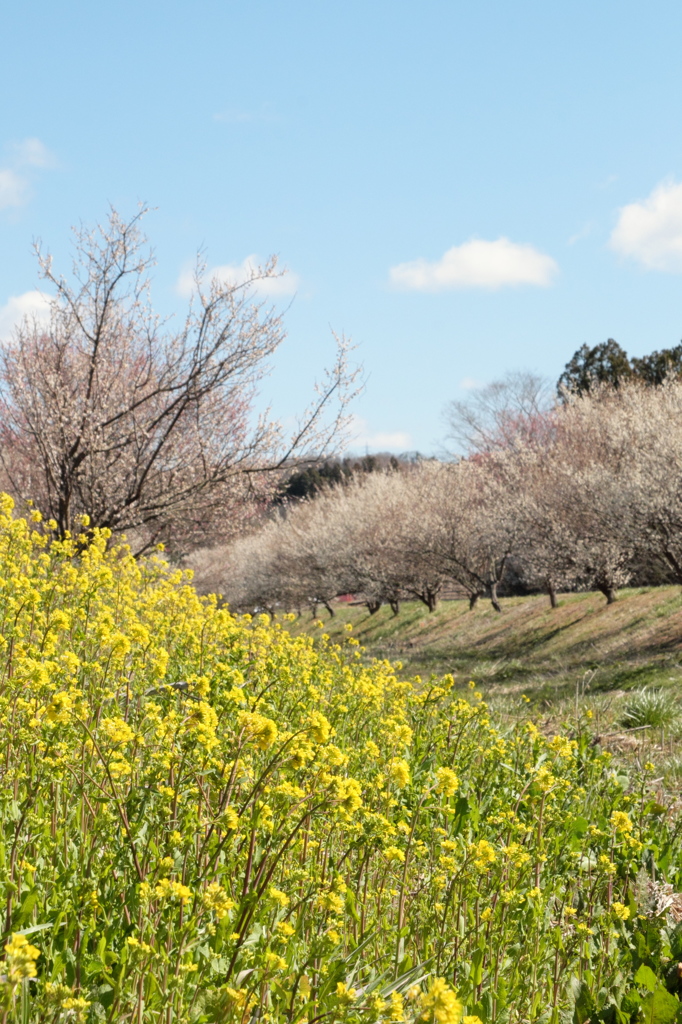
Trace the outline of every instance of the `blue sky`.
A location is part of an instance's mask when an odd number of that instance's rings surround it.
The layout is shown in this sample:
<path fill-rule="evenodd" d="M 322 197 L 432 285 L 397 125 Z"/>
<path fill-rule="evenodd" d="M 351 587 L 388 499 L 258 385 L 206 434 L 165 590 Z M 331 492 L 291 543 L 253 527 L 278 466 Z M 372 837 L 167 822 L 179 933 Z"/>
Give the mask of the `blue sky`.
<path fill-rule="evenodd" d="M 634 356 L 682 339 L 682 81 L 679 70 L 682 6 L 671 2 L 461 2 L 226 0 L 50 4 L 39 1 L 4 7 L 0 72 L 0 332 L 33 301 L 37 282 L 30 242 L 40 236 L 66 267 L 71 224 L 102 220 L 110 202 L 125 216 L 143 199 L 156 208 L 145 225 L 158 255 L 153 301 L 164 314 L 183 310 L 182 277 L 201 246 L 210 267 L 238 266 L 250 256 L 277 253 L 286 268 L 287 339 L 264 386 L 262 400 L 285 418 L 306 404 L 313 380 L 332 356 L 331 328 L 354 337 L 368 382 L 356 409 L 356 448 L 435 451 L 444 433 L 442 410 L 448 401 L 510 369 L 529 368 L 555 379 L 577 347 L 614 337 Z"/>

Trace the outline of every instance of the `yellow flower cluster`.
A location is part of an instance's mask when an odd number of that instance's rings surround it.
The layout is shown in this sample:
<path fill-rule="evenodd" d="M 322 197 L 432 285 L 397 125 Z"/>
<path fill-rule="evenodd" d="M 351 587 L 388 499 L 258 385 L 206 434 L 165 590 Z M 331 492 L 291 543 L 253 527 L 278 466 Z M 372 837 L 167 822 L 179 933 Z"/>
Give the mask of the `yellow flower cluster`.
<path fill-rule="evenodd" d="M 13 985 L 22 980 L 35 977 L 37 969 L 37 961 L 40 956 L 40 950 L 29 942 L 24 934 L 13 934 L 10 940 L 4 947 L 5 957 L 4 970 L 9 983 Z"/>
<path fill-rule="evenodd" d="M 455 991 L 449 987 L 443 978 L 435 978 L 427 993 L 422 995 L 420 1001 L 421 1014 L 420 1019 L 426 1022 L 437 1022 L 437 1024 L 460 1024 L 464 1008 Z"/>
<path fill-rule="evenodd" d="M 394 664 L 366 659 L 324 637 L 295 636 L 265 616 L 234 616 L 214 597 L 198 597 L 187 576 L 157 556 L 137 561 L 103 530 L 82 539 L 60 538 L 39 516 L 19 517 L 5 497 L 0 502 L 0 893 L 8 933 L 0 975 L 0 1006 L 7 1024 L 129 1019 L 144 1024 L 163 1019 L 275 1024 L 315 1018 L 377 1024 L 426 1022 L 478 1024 L 494 1004 L 505 1019 L 526 1020 L 556 1004 L 558 1020 L 572 1011 L 571 978 L 597 976 L 607 992 L 620 987 L 632 928 L 649 904 L 634 905 L 633 878 L 665 848 L 679 864 L 681 843 L 667 816 L 648 813 L 593 746 L 559 736 L 546 740 L 535 725 L 496 724 L 477 688 L 458 687 L 454 679 L 401 681 Z M 561 963 L 560 979 L 539 969 L 528 986 L 534 956 L 543 964 Z M 457 991 L 443 978 L 424 977 L 430 970 L 456 977 Z"/>

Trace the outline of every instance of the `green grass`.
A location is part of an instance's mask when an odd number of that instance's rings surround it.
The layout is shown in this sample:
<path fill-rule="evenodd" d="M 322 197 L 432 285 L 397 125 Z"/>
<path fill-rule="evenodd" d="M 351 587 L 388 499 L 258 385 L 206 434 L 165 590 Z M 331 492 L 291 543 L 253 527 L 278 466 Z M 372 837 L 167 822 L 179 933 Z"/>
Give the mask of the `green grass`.
<path fill-rule="evenodd" d="M 323 612 L 324 629 L 335 641 L 344 637 L 347 622 L 353 625 L 353 635 L 362 643 L 367 658 L 385 658 L 403 663 L 405 674 L 469 676 L 482 686 L 488 696 L 529 696 L 533 702 L 553 702 L 573 695 L 577 684 L 587 677 L 591 694 L 648 687 L 668 689 L 682 684 L 682 591 L 676 587 L 622 589 L 617 602 L 609 607 L 599 593 L 562 594 L 558 609 L 551 609 L 545 596 L 506 598 L 501 615 L 483 601 L 471 612 L 466 601 L 443 601 L 433 614 L 418 602 L 405 602 L 395 618 L 387 606 L 371 616 L 364 606 L 350 606 L 337 602 L 333 619 Z M 321 632 L 308 613 L 289 626 L 292 632 Z"/>

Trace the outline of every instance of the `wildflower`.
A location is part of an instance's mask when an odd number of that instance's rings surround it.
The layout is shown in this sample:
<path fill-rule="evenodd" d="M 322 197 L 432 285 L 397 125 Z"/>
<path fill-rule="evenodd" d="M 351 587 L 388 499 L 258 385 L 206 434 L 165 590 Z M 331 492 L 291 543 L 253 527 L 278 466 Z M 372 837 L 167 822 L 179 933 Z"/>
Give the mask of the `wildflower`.
<path fill-rule="evenodd" d="M 481 840 L 477 843 L 472 845 L 471 850 L 474 857 L 474 864 L 477 869 L 482 871 L 487 869 L 496 861 L 496 855 L 493 847 L 487 840 Z"/>
<path fill-rule="evenodd" d="M 312 712 L 309 718 L 308 728 L 315 742 L 319 744 L 326 743 L 330 737 L 331 731 L 331 726 L 325 716 L 319 712 Z"/>
<path fill-rule="evenodd" d="M 138 950 L 142 953 L 149 954 L 154 952 L 151 946 L 145 942 L 141 941 L 136 936 L 129 936 L 126 940 L 127 945 L 134 950 Z"/>
<path fill-rule="evenodd" d="M 86 1010 L 90 1007 L 91 1002 L 82 997 L 77 997 L 71 996 L 64 999 L 61 1003 L 61 1009 L 68 1011 L 73 1011 L 73 1019 L 79 1023 L 86 1019 Z"/>
<path fill-rule="evenodd" d="M 46 709 L 46 716 L 49 721 L 55 724 L 64 723 L 69 720 L 70 713 L 73 707 L 73 701 L 70 695 L 65 692 L 55 693 Z"/>
<path fill-rule="evenodd" d="M 160 880 L 156 886 L 154 891 L 157 898 L 162 899 L 176 900 L 180 902 L 184 905 L 192 896 L 191 890 L 185 884 L 165 878 Z"/>
<path fill-rule="evenodd" d="M 338 982 L 336 986 L 335 994 L 337 998 L 342 1005 L 348 1005 L 356 998 L 356 990 L 353 988 L 349 988 L 344 982 Z"/>
<path fill-rule="evenodd" d="M 603 854 L 599 856 L 599 863 L 602 868 L 606 873 L 611 875 L 615 874 L 617 869 L 616 866 L 610 859 L 607 855 Z"/>
<path fill-rule="evenodd" d="M 577 744 L 575 740 L 569 740 L 568 738 L 556 735 L 549 743 L 550 749 L 563 758 L 573 758 L 577 749 Z"/>
<path fill-rule="evenodd" d="M 420 1004 L 421 1013 L 420 1019 L 427 1022 L 438 1022 L 438 1024 L 460 1024 L 463 1012 L 463 1005 L 457 997 L 456 992 L 449 987 L 444 978 L 435 978 L 426 994 L 421 995 Z"/>
<path fill-rule="evenodd" d="M 482 911 L 480 917 L 481 921 L 485 923 L 491 919 L 493 913 L 492 908 L 488 907 Z"/>
<path fill-rule="evenodd" d="M 395 758 L 388 764 L 387 769 L 390 780 L 399 788 L 404 788 L 410 783 L 410 771 L 409 764 L 403 759 Z"/>
<path fill-rule="evenodd" d="M 617 919 L 625 922 L 630 916 L 630 911 L 628 907 L 618 901 L 612 903 L 612 910 Z"/>
<path fill-rule="evenodd" d="M 543 793 L 544 792 L 548 792 L 555 784 L 557 780 L 547 765 L 541 765 L 535 775 L 535 781 Z"/>
<path fill-rule="evenodd" d="M 618 833 L 622 834 L 631 832 L 633 828 L 633 824 L 628 814 L 620 811 L 614 811 L 611 816 L 610 821 L 612 828 Z"/>
<path fill-rule="evenodd" d="M 242 1014 L 248 1011 L 254 1005 L 257 1000 L 255 995 L 249 997 L 248 990 L 240 988 L 238 989 L 228 986 L 224 986 L 223 990 L 232 1004 Z"/>
<path fill-rule="evenodd" d="M 286 938 L 290 937 L 295 934 L 295 929 L 288 921 L 282 921 L 277 924 L 277 930 L 279 934 Z"/>
<path fill-rule="evenodd" d="M 10 984 L 15 984 L 24 979 L 36 977 L 36 961 L 41 954 L 38 948 L 30 944 L 25 935 L 14 933 L 4 948 L 6 958 L 5 971 Z"/>
<path fill-rule="evenodd" d="M 399 848 L 395 846 L 390 846 L 383 850 L 384 857 L 389 863 L 393 862 L 404 863 L 405 859 L 405 853 Z"/>
<path fill-rule="evenodd" d="M 285 959 L 279 955 L 271 951 L 268 951 L 265 956 L 267 966 L 274 971 L 281 971 L 287 968 L 287 963 Z"/>
<path fill-rule="evenodd" d="M 513 842 L 503 848 L 503 851 L 515 867 L 521 867 L 530 860 L 530 854 L 517 842 Z"/>
<path fill-rule="evenodd" d="M 271 720 L 257 713 L 243 711 L 238 714 L 238 727 L 244 734 L 245 738 L 255 740 L 257 746 L 262 750 L 266 750 L 276 741 L 278 733 L 277 725 Z"/>
<path fill-rule="evenodd" d="M 116 780 L 128 776 L 132 773 L 132 765 L 121 754 L 115 754 L 109 763 L 109 772 L 114 780 Z"/>
<path fill-rule="evenodd" d="M 389 996 L 389 1002 L 388 1019 L 392 1022 L 399 1024 L 404 1021 L 404 1004 L 403 997 L 399 992 L 395 991 Z"/>
<path fill-rule="evenodd" d="M 462 1019 L 462 1024 L 483 1024 L 480 1018 L 476 1015 L 465 1015 Z"/>
<path fill-rule="evenodd" d="M 228 807 L 223 812 L 220 819 L 222 826 L 227 830 L 234 830 L 238 827 L 239 821 L 239 817 L 237 812 L 233 807 Z"/>
<path fill-rule="evenodd" d="M 286 893 L 272 886 L 269 890 L 268 895 L 283 908 L 285 908 L 290 904 L 290 900 Z"/>
<path fill-rule="evenodd" d="M 335 797 L 341 807 L 346 813 L 350 814 L 362 807 L 361 786 L 357 780 L 352 779 L 337 779 Z"/>
<path fill-rule="evenodd" d="M 456 774 L 451 768 L 445 767 L 437 768 L 436 775 L 436 792 L 446 797 L 450 797 L 457 791 L 459 784 L 459 780 Z"/>
<path fill-rule="evenodd" d="M 203 903 L 206 908 L 214 912 L 217 920 L 221 920 L 234 908 L 235 904 L 233 900 L 229 898 L 223 887 L 216 883 L 210 883 L 207 888 L 202 898 Z"/>
<path fill-rule="evenodd" d="M 318 895 L 316 901 L 316 907 L 325 912 L 330 912 L 338 914 L 343 910 L 345 903 L 344 898 L 337 893 L 331 891 Z"/>

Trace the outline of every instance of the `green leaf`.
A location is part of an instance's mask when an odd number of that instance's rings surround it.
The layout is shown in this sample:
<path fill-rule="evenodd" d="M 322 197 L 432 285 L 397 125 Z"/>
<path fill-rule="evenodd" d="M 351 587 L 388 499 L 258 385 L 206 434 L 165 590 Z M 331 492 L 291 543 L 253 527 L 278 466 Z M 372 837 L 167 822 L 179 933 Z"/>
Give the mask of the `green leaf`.
<path fill-rule="evenodd" d="M 38 889 L 34 888 L 28 894 L 23 901 L 20 908 L 18 916 L 18 920 L 21 921 L 25 920 L 29 917 L 38 901 L 39 895 Z"/>
<path fill-rule="evenodd" d="M 586 1024 L 591 1018 L 595 1011 L 595 1003 L 587 985 L 583 982 L 580 986 L 575 1002 L 573 1020 L 575 1024 Z"/>
<path fill-rule="evenodd" d="M 470 979 L 473 985 L 477 986 L 481 984 L 483 976 L 483 967 L 482 965 L 484 954 L 482 950 L 479 949 L 474 952 L 472 958 L 472 969 Z"/>
<path fill-rule="evenodd" d="M 644 964 L 642 964 L 638 969 L 634 977 L 635 984 L 645 987 L 649 992 L 653 993 L 656 989 L 658 985 L 658 980 L 652 969 Z"/>
<path fill-rule="evenodd" d="M 663 987 L 659 986 L 656 990 L 642 1002 L 643 1017 L 642 1024 L 672 1024 L 676 1017 L 681 1005 L 678 999 L 672 995 Z"/>

